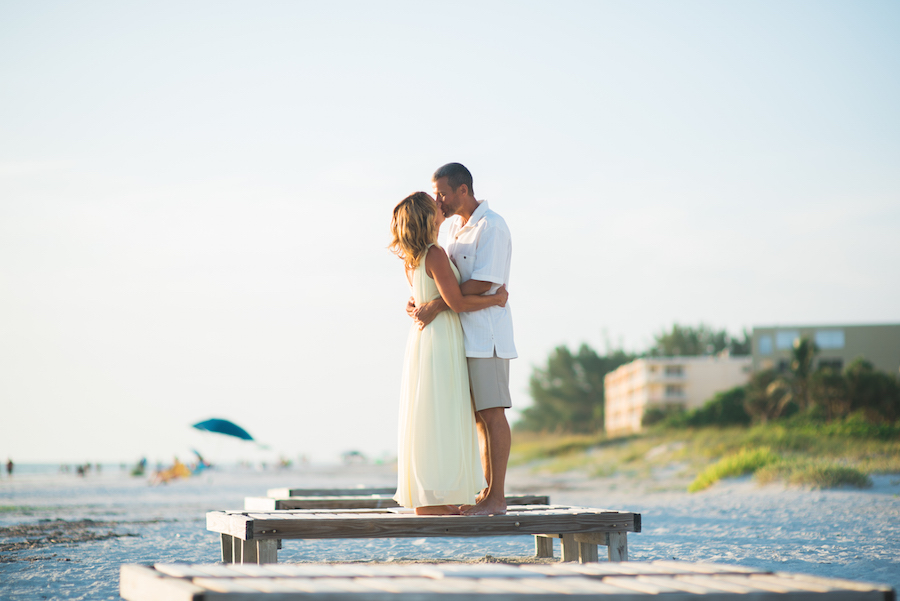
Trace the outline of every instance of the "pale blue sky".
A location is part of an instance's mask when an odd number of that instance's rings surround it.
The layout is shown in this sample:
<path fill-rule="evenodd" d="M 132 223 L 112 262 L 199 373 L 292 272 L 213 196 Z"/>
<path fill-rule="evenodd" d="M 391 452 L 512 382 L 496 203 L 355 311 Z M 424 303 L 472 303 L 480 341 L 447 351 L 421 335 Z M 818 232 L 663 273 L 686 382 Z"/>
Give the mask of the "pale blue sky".
<path fill-rule="evenodd" d="M 350 447 L 375 454 L 394 453 L 401 361 L 409 322 L 403 310 L 408 293 L 400 262 L 386 250 L 390 210 L 407 192 L 430 188 L 430 173 L 444 162 L 463 161 L 474 173 L 476 195 L 505 217 L 513 234 L 512 306 L 519 354 L 512 370 L 514 405 L 527 406 L 527 378 L 556 345 L 587 343 L 602 351 L 605 338 L 638 351 L 674 322 L 726 328 L 736 334 L 755 325 L 900 322 L 900 243 L 900 4 L 893 2 L 413 2 L 4 2 L 0 4 L 0 454 L 24 461 L 164 460 L 210 440 L 188 430 L 189 423 L 214 416 L 232 419 L 278 451 L 328 461 Z M 233 450 L 213 442 L 222 457 Z"/>

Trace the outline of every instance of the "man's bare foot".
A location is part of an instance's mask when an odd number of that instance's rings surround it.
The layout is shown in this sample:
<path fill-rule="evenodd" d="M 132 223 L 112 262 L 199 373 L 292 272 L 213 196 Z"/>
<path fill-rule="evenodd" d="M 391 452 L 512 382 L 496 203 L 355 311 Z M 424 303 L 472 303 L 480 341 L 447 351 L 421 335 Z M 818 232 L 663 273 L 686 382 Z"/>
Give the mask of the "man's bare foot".
<path fill-rule="evenodd" d="M 463 515 L 503 515 L 507 513 L 507 506 L 504 498 L 501 502 L 494 502 L 489 499 L 485 499 L 474 506 L 470 506 L 466 509 L 460 508 Z"/>
<path fill-rule="evenodd" d="M 460 508 L 454 505 L 439 505 L 435 506 L 424 506 L 415 508 L 416 515 L 458 515 L 461 513 Z"/>
<path fill-rule="evenodd" d="M 484 488 L 477 494 L 476 499 L 476 504 L 480 503 L 487 497 L 488 489 Z"/>

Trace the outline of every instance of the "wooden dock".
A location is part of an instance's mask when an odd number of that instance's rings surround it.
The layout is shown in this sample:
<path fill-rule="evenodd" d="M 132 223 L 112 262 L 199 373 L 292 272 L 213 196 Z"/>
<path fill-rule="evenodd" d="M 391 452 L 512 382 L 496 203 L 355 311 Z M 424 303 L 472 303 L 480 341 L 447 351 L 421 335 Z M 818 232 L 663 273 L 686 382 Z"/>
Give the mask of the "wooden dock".
<path fill-rule="evenodd" d="M 597 545 L 606 545 L 610 561 L 627 561 L 627 532 L 641 532 L 641 515 L 631 512 L 556 505 L 510 506 L 506 515 L 480 516 L 417 516 L 412 509 L 373 509 L 295 510 L 260 512 L 248 511 L 220 511 L 207 513 L 207 529 L 221 534 L 223 563 L 276 563 L 280 541 L 287 539 L 447 537 L 536 535 L 536 557 L 553 557 L 552 537 L 562 539 L 563 561 L 597 562 Z"/>
<path fill-rule="evenodd" d="M 460 601 L 482 595 L 487 601 L 648 601 L 655 599 L 664 601 L 895 601 L 895 591 L 888 586 L 799 574 L 767 571 L 728 565 L 657 561 L 647 562 L 588 564 L 527 564 L 518 566 L 506 564 L 370 564 L 212 565 L 160 564 L 154 566 L 122 565 L 120 575 L 120 596 L 128 601 L 421 601 L 430 599 Z"/>
<path fill-rule="evenodd" d="M 393 489 L 389 489 L 389 493 L 375 493 L 351 495 L 339 494 L 344 491 L 326 491 L 333 494 L 325 495 L 318 495 L 272 496 L 262 497 L 245 497 L 244 510 L 261 511 L 304 509 L 366 509 L 395 508 L 400 507 L 393 498 Z M 506 495 L 507 506 L 518 505 L 550 505 L 550 499 L 548 495 Z"/>

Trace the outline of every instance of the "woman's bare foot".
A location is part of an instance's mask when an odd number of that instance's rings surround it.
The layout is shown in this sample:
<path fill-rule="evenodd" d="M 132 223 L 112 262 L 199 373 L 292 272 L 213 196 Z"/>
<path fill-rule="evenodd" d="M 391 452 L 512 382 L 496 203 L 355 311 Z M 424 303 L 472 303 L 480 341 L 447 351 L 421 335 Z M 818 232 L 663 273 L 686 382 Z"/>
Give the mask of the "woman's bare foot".
<path fill-rule="evenodd" d="M 454 505 L 437 505 L 435 506 L 428 506 L 416 507 L 415 510 L 416 515 L 458 515 L 461 513 L 460 508 Z"/>

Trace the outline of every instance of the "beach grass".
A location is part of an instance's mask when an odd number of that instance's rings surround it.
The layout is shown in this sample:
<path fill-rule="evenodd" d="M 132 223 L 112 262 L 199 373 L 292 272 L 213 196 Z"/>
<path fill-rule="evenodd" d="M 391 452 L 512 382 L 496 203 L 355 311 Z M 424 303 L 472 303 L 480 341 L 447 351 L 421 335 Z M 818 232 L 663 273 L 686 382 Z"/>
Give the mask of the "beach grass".
<path fill-rule="evenodd" d="M 656 469 L 672 467 L 689 483 L 726 458 L 737 456 L 722 464 L 719 478 L 725 477 L 728 469 L 737 470 L 741 461 L 745 462 L 749 474 L 768 467 L 757 480 L 763 483 L 781 479 L 790 484 L 824 487 L 849 485 L 866 480 L 838 468 L 852 470 L 866 478 L 874 474 L 900 474 L 900 424 L 868 424 L 849 419 L 826 424 L 788 421 L 744 427 L 652 428 L 642 433 L 623 437 L 608 437 L 604 435 L 528 433 L 515 432 L 510 465 L 529 465 L 534 472 L 557 474 L 577 470 L 591 478 L 642 475 Z M 752 452 L 767 448 L 772 456 Z M 753 460 L 760 461 L 766 456 L 765 464 L 753 465 Z M 781 457 L 779 462 L 771 461 L 771 456 Z"/>
<path fill-rule="evenodd" d="M 867 488 L 872 486 L 871 477 L 857 468 L 851 467 L 828 461 L 803 459 L 799 460 L 784 460 L 760 467 L 755 473 L 756 480 L 761 484 L 767 484 L 779 480 L 794 485 L 807 486 L 811 488 L 835 488 L 845 486 L 850 486 L 858 488 Z"/>
<path fill-rule="evenodd" d="M 688 492 L 696 492 L 704 490 L 722 478 L 740 476 L 750 473 L 754 473 L 759 469 L 765 466 L 779 461 L 780 457 L 767 447 L 743 449 L 739 452 L 722 457 L 720 460 L 704 469 L 688 487 Z"/>

